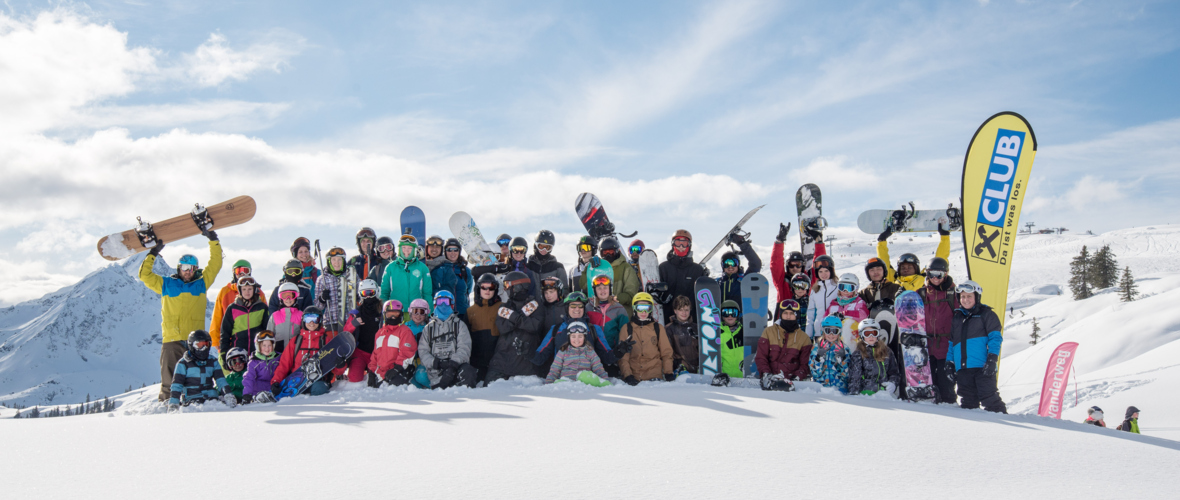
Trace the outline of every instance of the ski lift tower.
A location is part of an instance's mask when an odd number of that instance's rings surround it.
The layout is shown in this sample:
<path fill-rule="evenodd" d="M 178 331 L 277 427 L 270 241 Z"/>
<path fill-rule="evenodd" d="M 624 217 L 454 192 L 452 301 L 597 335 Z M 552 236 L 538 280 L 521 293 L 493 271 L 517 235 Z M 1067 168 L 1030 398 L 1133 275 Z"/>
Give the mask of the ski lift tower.
<path fill-rule="evenodd" d="M 1034 226 L 1034 222 L 1028 222 L 1025 224 L 1027 231 L 1028 234 L 1032 234 L 1033 232 L 1032 230 Z"/>

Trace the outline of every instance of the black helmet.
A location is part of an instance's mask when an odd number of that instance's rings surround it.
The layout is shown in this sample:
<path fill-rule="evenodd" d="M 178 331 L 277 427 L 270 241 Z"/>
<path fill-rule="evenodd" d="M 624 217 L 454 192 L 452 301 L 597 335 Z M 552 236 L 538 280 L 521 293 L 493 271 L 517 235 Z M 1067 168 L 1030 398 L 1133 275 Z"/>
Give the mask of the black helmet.
<path fill-rule="evenodd" d="M 949 264 L 947 260 L 940 257 L 934 257 L 931 261 L 927 270 L 930 271 L 938 271 L 946 273 L 950 272 L 949 271 Z"/>
<path fill-rule="evenodd" d="M 514 299 L 519 300 L 527 297 L 531 287 L 531 280 L 528 275 L 520 271 L 511 271 L 504 278 L 504 287 L 508 292 L 510 297 Z"/>
<path fill-rule="evenodd" d="M 618 241 L 615 237 L 611 236 L 603 239 L 601 243 L 599 253 L 602 258 L 608 261 L 615 261 L 621 253 L 621 248 Z"/>
<path fill-rule="evenodd" d="M 391 245 L 395 244 L 394 240 L 390 237 L 386 236 L 382 236 L 377 239 L 375 247 L 378 247 L 386 244 Z"/>
<path fill-rule="evenodd" d="M 511 235 L 507 234 L 508 233 L 503 233 L 497 237 L 496 242 L 497 246 L 505 244 L 500 242 L 510 242 L 512 239 Z"/>
<path fill-rule="evenodd" d="M 425 246 L 437 245 L 438 246 L 444 246 L 446 240 L 437 235 L 430 235 L 426 240 Z"/>
<path fill-rule="evenodd" d="M 456 238 L 448 238 L 444 244 L 444 249 L 447 248 L 456 247 L 460 248 L 460 252 L 462 250 L 462 246 L 460 241 Z"/>
<path fill-rule="evenodd" d="M 306 323 L 307 316 L 313 315 L 318 318 L 317 323 L 323 325 L 323 312 L 320 307 L 314 306 L 309 306 L 303 310 L 303 314 L 304 320 L 301 322 Z"/>
<path fill-rule="evenodd" d="M 737 253 L 732 251 L 728 251 L 723 253 L 720 259 L 721 264 L 723 268 L 726 267 L 725 263 L 727 260 L 731 260 L 735 263 L 735 267 L 740 267 L 741 263 L 740 259 Z"/>
<path fill-rule="evenodd" d="M 356 234 L 356 243 L 359 251 L 360 249 L 360 243 L 362 238 L 368 238 L 372 240 L 376 240 L 377 236 L 374 230 L 368 227 L 362 227 Z"/>
<path fill-rule="evenodd" d="M 789 253 L 789 254 L 786 260 L 787 263 L 794 262 L 805 262 L 805 259 L 802 253 L 798 251 L 793 251 Z"/>
<path fill-rule="evenodd" d="M 598 248 L 598 244 L 597 240 L 592 237 L 588 236 L 582 236 L 579 240 L 576 247 L 576 251 L 581 251 L 583 245 L 588 245 L 590 248 L 590 253 L 593 254 L 597 252 Z"/>
<path fill-rule="evenodd" d="M 813 262 L 813 266 L 814 270 L 819 270 L 822 266 L 828 268 L 832 276 L 830 277 L 835 278 L 835 269 L 834 260 L 830 256 L 826 255 L 822 255 L 814 258 Z"/>
<path fill-rule="evenodd" d="M 484 273 L 477 279 L 477 284 L 490 284 L 495 285 L 498 290 L 499 283 L 494 274 L 490 273 Z"/>
<path fill-rule="evenodd" d="M 555 245 L 555 236 L 551 231 L 542 229 L 544 230 L 539 231 L 536 237 L 534 242 L 537 244 Z"/>
<path fill-rule="evenodd" d="M 290 259 L 284 264 L 283 270 L 285 275 L 290 270 L 294 270 L 298 272 L 293 276 L 301 276 L 303 267 L 301 262 L 296 259 Z"/>
<path fill-rule="evenodd" d="M 187 344 L 188 352 L 192 354 L 196 359 L 207 359 L 210 350 L 212 339 L 209 333 L 204 330 L 194 330 L 188 335 Z M 195 347 L 196 342 L 204 342 L 204 347 Z"/>
<path fill-rule="evenodd" d="M 522 253 L 527 252 L 528 247 L 526 239 L 518 236 L 512 239 L 510 245 L 510 251 L 513 251 L 517 249 Z"/>
<path fill-rule="evenodd" d="M 905 253 L 900 256 L 898 260 L 898 264 L 896 269 L 900 272 L 901 264 L 905 263 L 909 263 L 915 265 L 915 272 L 920 272 L 921 268 L 920 261 L 918 257 L 914 254 L 910 253 Z"/>

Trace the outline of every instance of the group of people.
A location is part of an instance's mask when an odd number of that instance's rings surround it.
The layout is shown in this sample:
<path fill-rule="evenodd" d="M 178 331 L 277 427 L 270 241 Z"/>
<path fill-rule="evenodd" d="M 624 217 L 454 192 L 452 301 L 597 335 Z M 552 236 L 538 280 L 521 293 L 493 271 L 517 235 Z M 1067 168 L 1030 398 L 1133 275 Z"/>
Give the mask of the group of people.
<path fill-rule="evenodd" d="M 161 401 L 172 407 L 217 398 L 229 404 L 273 401 L 285 379 L 341 332 L 349 332 L 357 342 L 353 354 L 310 386 L 310 395 L 327 393 L 336 381 L 365 382 L 372 387 L 414 385 L 421 388 L 472 387 L 520 375 L 605 386 L 613 378 L 631 385 L 650 380 L 673 381 L 679 374 L 699 372 L 701 359 L 694 286 L 709 270 L 692 259 L 692 233 L 682 229 L 672 234 L 671 249 L 658 267 L 660 287 L 640 289 L 638 258 L 646 248 L 639 239 L 624 248 L 614 236 L 577 241 L 578 260 L 568 269 L 551 254 L 556 241 L 552 231 L 541 230 L 530 246 L 525 238 L 500 235 L 494 264 L 469 266 L 459 240 L 431 236 L 421 245 L 414 236 L 380 237 L 364 227 L 356 235 L 357 254 L 351 257 L 340 247 L 329 249 L 323 269 L 316 267 L 309 239 L 295 239 L 280 282 L 267 299 L 246 260 L 233 263 L 233 280 L 216 294 L 211 328 L 205 329 L 206 295 L 222 264 L 222 252 L 215 231 L 206 231 L 211 256 L 203 270 L 194 255 L 183 255 L 172 277 L 152 272 L 163 243 L 151 248 L 138 273 L 147 287 L 162 295 Z M 866 286 L 852 273 L 836 276 L 836 264 L 819 239 L 812 259 L 784 248 L 790 225 L 780 225 L 771 260 L 771 277 L 780 299 L 756 346 L 754 360 L 764 390 L 790 390 L 794 382 L 810 380 L 849 394 L 883 393 L 905 398 L 899 338 L 871 316 L 905 291 L 917 291 L 923 297 L 935 401 L 1006 413 L 996 386 L 996 367 L 1001 339 L 999 318 L 981 299 L 982 288 L 969 280 L 956 286 L 949 274 L 949 233 L 944 230 L 935 256 L 924 270 L 915 254 L 903 254 L 893 266 L 888 251 L 889 230 L 879 236 L 878 255 L 864 264 Z M 763 265 L 746 238 L 733 233 L 727 241 L 735 250 L 721 255 L 720 298 L 720 384 L 743 375 L 744 338 L 741 321 L 741 279 Z"/>
<path fill-rule="evenodd" d="M 1134 406 L 1129 406 L 1125 412 L 1125 418 L 1116 428 L 1117 430 L 1140 434 L 1138 422 L 1139 414 L 1140 410 Z M 1083 423 L 1100 427 L 1107 427 L 1104 417 L 1104 413 L 1100 407 L 1096 406 L 1092 406 L 1087 411 L 1087 417 Z"/>

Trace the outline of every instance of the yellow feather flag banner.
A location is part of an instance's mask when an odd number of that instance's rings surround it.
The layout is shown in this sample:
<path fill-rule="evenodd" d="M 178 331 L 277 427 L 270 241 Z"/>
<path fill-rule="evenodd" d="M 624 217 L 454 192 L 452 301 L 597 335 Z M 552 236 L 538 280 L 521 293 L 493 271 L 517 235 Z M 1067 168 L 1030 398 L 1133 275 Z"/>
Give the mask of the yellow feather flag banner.
<path fill-rule="evenodd" d="M 993 308 L 1003 326 L 1006 318 L 1008 283 L 1014 255 L 1021 208 L 1027 191 L 1030 174 L 1037 148 L 1034 132 L 1025 118 L 1015 112 L 1001 112 L 991 117 L 980 126 L 969 145 L 964 164 L 961 193 L 964 224 L 964 246 L 969 277 L 983 288 L 981 302 Z"/>

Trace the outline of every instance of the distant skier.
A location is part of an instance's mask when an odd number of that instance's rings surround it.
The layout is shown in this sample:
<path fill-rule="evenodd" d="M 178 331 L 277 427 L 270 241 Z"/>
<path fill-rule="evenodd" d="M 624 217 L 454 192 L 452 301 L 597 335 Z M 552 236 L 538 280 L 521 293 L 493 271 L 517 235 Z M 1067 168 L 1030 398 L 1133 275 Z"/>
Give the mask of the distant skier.
<path fill-rule="evenodd" d="M 432 318 L 423 331 L 418 346 L 418 355 L 422 364 L 418 369 L 425 372 L 433 389 L 443 389 L 455 386 L 475 387 L 477 370 L 469 363 L 471 352 L 471 339 L 467 326 L 454 314 L 453 307 L 455 299 L 448 291 L 440 291 L 434 299 L 434 309 Z"/>
<path fill-rule="evenodd" d="M 1138 423 L 1139 414 L 1140 410 L 1134 406 L 1129 406 L 1126 411 L 1124 421 L 1119 425 L 1118 429 L 1122 431 L 1131 432 L 1136 434 L 1140 434 Z"/>
<path fill-rule="evenodd" d="M 237 402 L 236 397 L 230 392 L 217 358 L 209 356 L 211 347 L 211 337 L 205 330 L 195 330 L 188 335 L 184 353 L 173 368 L 174 376 L 170 378 L 169 397 L 166 401 L 168 410 L 175 413 L 181 404 L 186 406 L 193 403 L 202 403 L 210 399 L 219 399 L 232 408 Z"/>
<path fill-rule="evenodd" d="M 248 261 L 241 259 L 234 263 L 232 270 L 232 279 L 218 293 L 213 309 L 209 332 L 214 341 L 214 348 L 220 351 L 227 351 L 230 347 L 223 347 L 221 343 L 222 335 L 222 325 L 226 310 L 233 304 L 239 295 L 237 282 L 240 278 L 252 276 L 252 267 Z M 261 289 L 256 289 L 256 295 L 261 295 Z M 265 305 L 265 296 L 261 298 Z"/>
<path fill-rule="evenodd" d="M 680 295 L 671 301 L 673 313 L 665 326 L 673 349 L 674 357 L 674 368 L 677 373 L 683 372 L 696 373 L 699 369 L 699 333 L 696 320 L 692 313 L 693 309 L 692 301 L 686 296 Z"/>
<path fill-rule="evenodd" d="M 814 340 L 821 334 L 820 326 L 828 314 L 829 306 L 838 296 L 838 282 L 836 278 L 834 261 L 830 256 L 824 255 L 815 258 L 813 262 L 813 270 L 816 276 L 815 280 L 811 287 L 811 293 L 809 297 L 806 316 L 807 324 L 805 330 L 808 336 Z"/>
<path fill-rule="evenodd" d="M 571 289 L 570 281 L 565 268 L 552 253 L 555 243 L 555 236 L 550 230 L 540 230 L 534 240 L 533 253 L 528 260 L 528 267 L 538 279 L 543 280 L 550 277 L 554 277 L 558 279 L 563 290 Z"/>
<path fill-rule="evenodd" d="M 162 403 L 172 397 L 168 385 L 172 380 L 177 363 L 189 350 L 185 342 L 190 332 L 199 330 L 205 332 L 206 307 L 208 303 L 207 292 L 214 281 L 222 265 L 222 250 L 215 231 L 209 230 L 203 233 L 209 239 L 210 259 L 204 271 L 198 268 L 199 262 L 194 255 L 185 255 L 180 258 L 176 274 L 168 277 L 160 276 L 153 271 L 154 264 L 165 245 L 162 241 L 148 251 L 138 270 L 138 277 L 151 291 L 161 295 L 161 354 L 160 359 L 161 385 L 158 397 Z"/>
<path fill-rule="evenodd" d="M 1092 406 L 1087 411 L 1087 417 L 1083 423 L 1101 427 L 1106 427 L 1103 411 L 1099 406 Z"/>
<path fill-rule="evenodd" d="M 675 380 L 673 365 L 673 351 L 666 332 L 654 319 L 655 298 L 645 292 L 640 292 L 633 297 L 633 306 L 635 313 L 620 334 L 620 343 L 628 343 L 631 347 L 619 360 L 620 375 L 627 384 L 634 386 L 644 380 L 662 380 L 671 381 Z"/>
<path fill-rule="evenodd" d="M 907 291 L 918 291 L 924 284 L 924 278 L 921 268 L 920 261 L 917 256 L 911 253 L 903 254 L 898 260 L 896 271 L 889 264 L 890 258 L 887 240 L 893 234 L 890 227 L 879 235 L 877 251 L 879 257 L 887 267 L 887 280 L 895 282 Z M 950 244 L 949 231 L 943 229 L 940 223 L 938 230 L 940 237 L 940 241 L 934 256 L 945 259 L 949 259 Z"/>
<path fill-rule="evenodd" d="M 466 260 L 462 257 L 461 246 L 458 240 L 453 237 L 444 242 L 442 256 L 442 260 L 432 267 L 430 273 L 434 293 L 444 290 L 451 292 L 456 298 L 455 312 L 466 322 L 467 312 L 470 305 L 470 299 L 474 283 L 472 272 Z"/>
<path fill-rule="evenodd" d="M 779 312 L 778 320 L 764 329 L 757 343 L 755 362 L 759 372 L 767 382 L 763 387 L 768 388 L 770 383 L 768 378 L 778 374 L 787 380 L 805 380 L 810 378 L 809 359 L 813 343 L 800 326 L 795 315 L 800 309 L 800 305 L 792 299 L 787 299 L 780 302 L 777 308 Z"/>
<path fill-rule="evenodd" d="M 821 327 L 821 336 L 815 343 L 810 356 L 809 367 L 813 380 L 827 387 L 834 387 L 843 393 L 847 393 L 848 350 L 842 339 L 842 325 L 839 319 L 835 317 L 824 318 Z"/>
<path fill-rule="evenodd" d="M 369 376 L 368 385 L 375 388 L 380 387 L 381 383 L 391 386 L 404 386 L 410 384 L 415 374 L 415 361 L 417 354 L 418 344 L 412 331 L 402 321 L 403 305 L 395 300 L 385 301 L 382 307 L 383 313 L 382 323 L 375 337 L 374 349 L 368 365 Z"/>
<path fill-rule="evenodd" d="M 604 380 L 608 376 L 595 350 L 587 340 L 590 333 L 590 325 L 581 320 L 574 320 L 566 329 L 568 340 L 557 351 L 553 362 L 545 378 L 545 384 L 553 383 L 559 379 L 576 380 L 585 380 L 592 385 L 610 385 Z"/>
<path fill-rule="evenodd" d="M 749 273 L 757 273 L 761 271 L 761 261 L 749 242 L 741 234 L 733 233 L 728 236 L 728 243 L 737 246 L 749 265 L 746 269 L 741 264 L 741 259 L 738 253 L 729 250 L 721 255 L 721 262 L 723 273 L 718 282 L 722 300 L 732 300 L 738 304 L 742 304 L 741 281 L 744 276 Z"/>
<path fill-rule="evenodd" d="M 299 260 L 302 266 L 302 281 L 310 290 L 312 297 L 317 297 L 316 291 L 316 283 L 321 274 L 319 269 L 315 265 L 314 257 L 311 252 L 311 243 L 309 239 L 304 237 L 300 237 L 295 240 L 290 249 L 292 258 Z"/>
<path fill-rule="evenodd" d="M 255 348 L 254 353 L 249 361 L 243 381 L 243 397 L 249 401 L 258 403 L 275 402 L 274 396 L 270 391 L 270 384 L 280 360 L 276 350 L 275 334 L 268 329 L 256 335 L 254 340 Z"/>
<path fill-rule="evenodd" d="M 900 381 L 899 364 L 892 351 L 882 342 L 878 342 L 878 337 L 882 334 L 878 323 L 874 319 L 868 318 L 861 321 L 858 327 L 859 337 L 856 342 L 856 347 L 849 360 L 847 393 L 869 395 L 884 391 L 894 398 L 899 398 L 898 387 Z"/>
<path fill-rule="evenodd" d="M 358 254 L 354 256 L 350 259 L 348 264 L 354 269 L 358 280 L 368 279 L 373 266 L 379 259 L 374 248 L 377 237 L 375 231 L 368 227 L 363 227 L 357 233 L 355 238 L 358 250 Z"/>
<path fill-rule="evenodd" d="M 1007 413 L 1005 404 L 998 393 L 997 384 L 997 372 L 998 358 L 1002 341 L 1002 325 L 992 308 L 979 302 L 983 291 L 975 281 L 967 280 L 956 287 L 960 305 L 955 311 L 949 347 L 947 378 L 957 382 L 961 408 L 976 409 L 982 404 L 985 410 L 1000 413 Z"/>
<path fill-rule="evenodd" d="M 949 264 L 946 259 L 935 257 L 927 269 L 925 286 L 918 291 L 924 304 L 926 334 L 931 373 L 935 384 L 935 403 L 956 403 L 955 387 L 946 374 L 946 361 L 955 309 L 960 307 L 953 280 L 949 273 Z"/>
<path fill-rule="evenodd" d="M 622 252 L 619 243 L 615 237 L 609 236 L 602 240 L 599 252 L 602 259 L 611 265 L 613 272 L 613 292 L 617 301 L 623 306 L 629 317 L 633 315 L 632 302 L 635 295 L 641 291 L 637 273 L 635 269 L 630 266 Z"/>
<path fill-rule="evenodd" d="M 279 295 L 285 284 L 291 284 L 294 288 L 296 294 L 294 306 L 301 310 L 313 304 L 314 298 L 311 292 L 311 288 L 302 282 L 302 264 L 296 259 L 291 259 L 284 265 L 283 272 L 283 278 L 273 290 L 268 303 L 268 309 L 272 313 L 284 306 Z"/>
<path fill-rule="evenodd" d="M 701 265 L 693 261 L 691 249 L 692 245 L 692 236 L 687 230 L 681 229 L 675 232 L 672 239 L 672 248 L 666 256 L 666 260 L 659 265 L 660 282 L 667 284 L 669 297 L 674 297 L 682 295 L 688 297 L 695 297 L 695 288 L 696 280 L 703 276 L 707 276 L 707 270 Z M 664 318 L 671 318 L 674 313 L 671 304 L 664 304 Z M 695 301 L 693 307 L 694 317 L 696 317 Z"/>

